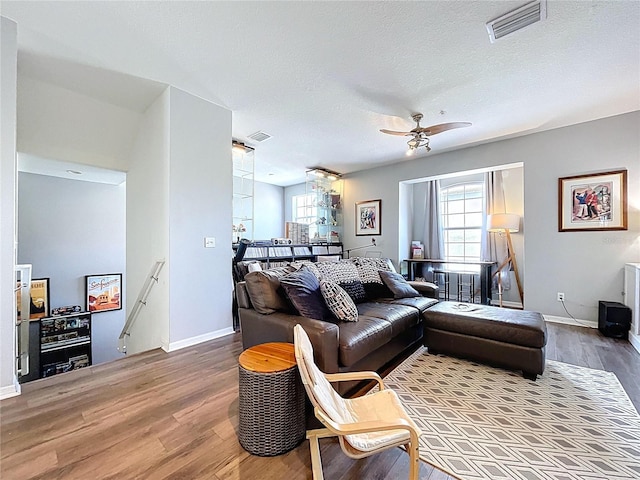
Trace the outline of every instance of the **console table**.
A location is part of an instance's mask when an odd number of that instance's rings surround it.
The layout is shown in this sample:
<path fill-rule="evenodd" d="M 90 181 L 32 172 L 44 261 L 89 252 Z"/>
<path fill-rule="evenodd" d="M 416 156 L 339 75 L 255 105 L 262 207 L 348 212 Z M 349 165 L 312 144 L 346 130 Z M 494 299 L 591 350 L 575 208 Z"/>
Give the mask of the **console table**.
<path fill-rule="evenodd" d="M 448 266 L 479 266 L 480 270 L 479 274 L 480 280 L 480 291 L 481 303 L 487 305 L 491 305 L 491 266 L 496 265 L 497 262 L 484 261 L 472 262 L 452 261 L 440 259 L 406 259 L 408 267 L 409 280 L 415 280 L 415 275 L 416 265 L 422 265 L 426 264 L 432 267 L 436 266 L 440 266 L 442 271 Z M 464 272 L 460 269 L 450 268 L 451 273 L 470 273 Z"/>

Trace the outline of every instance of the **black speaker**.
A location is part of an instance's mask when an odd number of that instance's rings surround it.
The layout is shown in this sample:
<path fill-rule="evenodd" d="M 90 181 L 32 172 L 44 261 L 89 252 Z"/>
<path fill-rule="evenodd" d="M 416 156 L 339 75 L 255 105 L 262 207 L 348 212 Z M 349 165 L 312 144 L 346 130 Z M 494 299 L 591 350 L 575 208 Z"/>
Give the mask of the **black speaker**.
<path fill-rule="evenodd" d="M 621 338 L 626 338 L 631 324 L 631 309 L 625 305 L 619 302 L 599 301 L 598 328 L 602 334 L 608 337 Z"/>

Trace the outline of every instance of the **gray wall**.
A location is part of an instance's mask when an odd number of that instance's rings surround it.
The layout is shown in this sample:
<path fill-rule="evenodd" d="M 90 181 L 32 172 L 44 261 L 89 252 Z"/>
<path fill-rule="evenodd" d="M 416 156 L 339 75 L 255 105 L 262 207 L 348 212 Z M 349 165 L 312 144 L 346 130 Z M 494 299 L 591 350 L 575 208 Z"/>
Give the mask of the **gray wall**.
<path fill-rule="evenodd" d="M 411 221 L 404 210 L 400 216 L 400 197 L 406 195 L 399 183 L 404 181 L 518 162 L 524 165 L 524 257 L 525 308 L 559 316 L 567 316 L 561 304 L 556 301 L 556 291 L 565 292 L 567 309 L 576 317 L 588 320 L 597 319 L 597 300 L 622 301 L 623 264 L 640 260 L 640 137 L 639 133 L 640 111 L 544 132 L 440 154 L 434 153 L 414 160 L 345 175 L 345 243 L 347 249 L 360 243 L 353 233 L 354 215 L 351 205 L 360 200 L 382 198 L 382 236 L 376 238 L 385 255 L 396 261 L 406 258 L 406 247 L 397 240 L 408 235 L 398 226 Z M 558 177 L 627 168 L 629 177 L 628 200 L 628 231 L 576 232 L 558 232 Z"/>
<path fill-rule="evenodd" d="M 125 254 L 125 185 L 110 185 L 65 179 L 21 172 L 18 179 L 18 263 L 33 264 L 32 278 L 50 277 L 50 304 L 52 308 L 69 305 L 80 305 L 85 308 L 85 274 L 124 273 L 126 261 Z M 125 320 L 125 309 L 99 313 L 92 315 L 92 355 L 94 364 L 106 362 L 122 356 L 117 350 L 119 335 Z"/>
<path fill-rule="evenodd" d="M 255 182 L 254 189 L 254 239 L 259 240 L 270 239 L 276 237 L 284 237 L 284 208 L 284 188 L 282 187 L 261 182 Z"/>

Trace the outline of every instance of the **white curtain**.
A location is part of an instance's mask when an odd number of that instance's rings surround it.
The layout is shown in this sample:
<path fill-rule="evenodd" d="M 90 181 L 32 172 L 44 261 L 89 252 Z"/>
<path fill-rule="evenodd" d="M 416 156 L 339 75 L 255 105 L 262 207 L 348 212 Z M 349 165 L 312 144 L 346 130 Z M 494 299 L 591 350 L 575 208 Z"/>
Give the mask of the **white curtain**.
<path fill-rule="evenodd" d="M 492 269 L 492 273 L 496 270 L 498 265 L 502 264 L 508 257 L 508 248 L 505 234 L 487 232 L 486 217 L 483 221 L 483 232 L 481 250 L 482 260 L 498 262 Z M 502 174 L 501 170 L 485 173 L 485 186 L 486 210 L 487 214 L 502 213 L 506 213 Z M 501 269 L 500 278 L 503 289 L 508 290 L 511 288 L 510 277 L 508 269 Z M 494 279 L 494 284 L 497 283 L 497 275 Z"/>
<path fill-rule="evenodd" d="M 442 233 L 441 218 L 440 193 L 440 184 L 439 180 L 433 180 L 426 183 L 425 196 L 425 220 L 423 238 L 425 258 L 440 259 L 444 259 L 444 242 Z M 428 275 L 428 279 L 433 280 L 432 275 Z M 425 271 L 423 275 L 427 276 Z"/>

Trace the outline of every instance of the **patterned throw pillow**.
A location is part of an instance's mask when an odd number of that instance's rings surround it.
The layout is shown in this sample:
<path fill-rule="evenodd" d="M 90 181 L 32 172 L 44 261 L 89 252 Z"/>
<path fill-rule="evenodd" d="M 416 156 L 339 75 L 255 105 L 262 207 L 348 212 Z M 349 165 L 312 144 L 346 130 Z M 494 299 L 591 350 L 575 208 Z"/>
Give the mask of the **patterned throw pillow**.
<path fill-rule="evenodd" d="M 362 281 L 359 276 L 356 266 L 351 261 L 341 261 L 339 262 L 328 262 L 316 263 L 316 266 L 322 275 L 322 278 L 336 283 L 345 290 L 355 303 L 366 301 L 366 293 Z"/>
<path fill-rule="evenodd" d="M 320 280 L 320 289 L 328 308 L 335 316 L 338 320 L 350 322 L 358 321 L 358 313 L 356 305 L 346 291 L 340 287 L 337 283 L 327 280 Z"/>
<path fill-rule="evenodd" d="M 393 297 L 392 293 L 382 280 L 379 273 L 380 269 L 387 272 L 389 268 L 386 263 L 379 262 L 377 258 L 356 258 L 354 261 L 365 290 L 367 298 L 371 299 L 380 298 Z M 385 268 L 378 268 L 384 264 Z"/>

